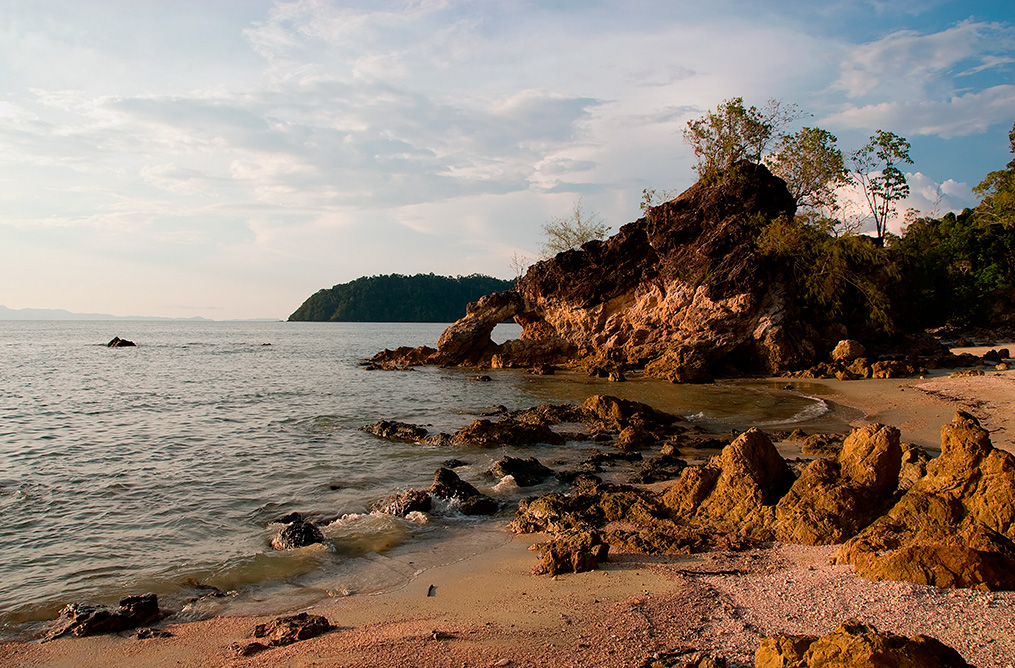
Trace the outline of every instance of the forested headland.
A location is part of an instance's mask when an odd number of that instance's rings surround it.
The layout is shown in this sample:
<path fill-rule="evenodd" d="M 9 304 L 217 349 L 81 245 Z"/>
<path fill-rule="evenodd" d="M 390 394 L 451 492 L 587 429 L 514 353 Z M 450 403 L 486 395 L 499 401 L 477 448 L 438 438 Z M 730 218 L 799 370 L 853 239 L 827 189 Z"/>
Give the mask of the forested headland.
<path fill-rule="evenodd" d="M 289 317 L 288 321 L 353 322 L 453 322 L 466 314 L 466 305 L 485 295 L 509 289 L 515 282 L 478 274 L 454 277 L 440 276 L 431 273 L 410 276 L 395 274 L 364 277 L 326 289 L 322 289 L 310 297 Z"/>

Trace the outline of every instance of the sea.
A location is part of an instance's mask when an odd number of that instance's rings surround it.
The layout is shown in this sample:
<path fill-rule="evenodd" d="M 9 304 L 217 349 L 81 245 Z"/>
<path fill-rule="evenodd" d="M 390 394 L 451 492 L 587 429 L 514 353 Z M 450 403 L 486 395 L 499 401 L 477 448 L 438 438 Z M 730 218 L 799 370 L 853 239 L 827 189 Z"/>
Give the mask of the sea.
<path fill-rule="evenodd" d="M 579 403 L 595 393 L 642 401 L 721 431 L 750 428 L 844 430 L 848 418 L 833 405 L 809 395 L 807 386 L 775 379 L 740 380 L 704 385 L 676 385 L 648 378 L 616 383 L 572 371 L 541 377 L 518 370 L 484 370 L 487 381 L 477 380 L 477 370 L 421 368 L 410 371 L 368 371 L 359 363 L 387 347 L 435 345 L 446 324 L 163 321 L 0 321 L 0 639 L 36 637 L 68 602 L 115 603 L 124 595 L 154 592 L 176 620 L 289 611 L 331 597 L 366 595 L 401 587 L 434 565 L 478 554 L 510 539 L 506 526 L 519 498 L 560 488 L 554 480 L 527 489 L 485 473 L 500 456 L 533 456 L 552 468 L 566 468 L 609 446 L 580 440 L 561 447 L 450 448 L 384 441 L 360 429 L 382 419 L 422 424 L 433 432 L 451 432 L 500 407 L 520 409 L 546 403 Z M 466 463 L 455 470 L 463 478 L 502 502 L 504 510 L 492 518 L 465 517 L 448 505 L 405 519 L 373 511 L 372 506 L 395 492 L 428 487 L 437 468 L 452 457 Z M 327 540 L 321 545 L 279 553 L 269 546 L 278 518 L 295 511 L 319 524 Z M 518 337 L 520 327 L 506 323 L 493 332 L 497 342 Z M 137 347 L 106 347 L 113 337 L 133 340 Z"/>

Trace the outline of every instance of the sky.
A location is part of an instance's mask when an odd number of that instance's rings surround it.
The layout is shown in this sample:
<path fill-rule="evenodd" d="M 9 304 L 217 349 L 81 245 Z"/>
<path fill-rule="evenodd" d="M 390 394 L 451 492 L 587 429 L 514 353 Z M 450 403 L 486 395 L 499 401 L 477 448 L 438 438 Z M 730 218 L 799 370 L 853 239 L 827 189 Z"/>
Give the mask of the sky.
<path fill-rule="evenodd" d="M 312 292 L 365 275 L 425 273 L 513 277 L 512 257 L 538 255 L 546 221 L 569 213 L 578 199 L 615 229 L 638 218 L 643 188 L 680 192 L 695 181 L 693 152 L 681 139 L 686 123 L 733 96 L 758 107 L 774 97 L 811 114 L 797 123 L 830 130 L 846 154 L 862 145 L 877 128 L 897 133 L 912 142 L 908 206 L 934 216 L 977 204 L 970 188 L 1010 160 L 1008 136 L 1015 118 L 1015 18 L 1007 2 L 971 0 L 718 0 L 534 1 L 431 0 L 379 1 L 302 0 L 0 0 L 0 303 L 10 308 L 56 308 L 79 312 L 220 319 L 287 318 Z"/>

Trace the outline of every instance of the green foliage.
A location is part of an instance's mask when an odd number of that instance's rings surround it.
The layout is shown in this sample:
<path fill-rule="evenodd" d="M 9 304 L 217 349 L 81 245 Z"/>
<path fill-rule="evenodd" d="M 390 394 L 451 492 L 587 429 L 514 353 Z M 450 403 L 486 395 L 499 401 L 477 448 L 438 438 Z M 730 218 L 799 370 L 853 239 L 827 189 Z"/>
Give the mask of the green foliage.
<path fill-rule="evenodd" d="M 380 322 L 453 322 L 465 315 L 467 304 L 485 295 L 509 289 L 515 283 L 477 274 L 463 277 L 437 276 L 431 273 L 408 276 L 394 274 L 360 278 L 348 283 L 336 285 L 329 289 L 322 289 L 310 297 L 289 317 L 290 321 Z"/>
<path fill-rule="evenodd" d="M 908 298 L 917 320 L 925 326 L 949 324 L 990 324 L 992 296 L 1015 288 L 1015 228 L 986 220 L 976 211 L 967 209 L 958 215 L 950 213 L 939 219 L 921 218 L 911 221 L 904 234 L 894 245 L 901 258 L 910 294 Z"/>
<path fill-rule="evenodd" d="M 766 163 L 773 173 L 785 181 L 798 206 L 805 211 L 830 213 L 838 208 L 834 190 L 848 181 L 842 151 L 836 146 L 837 138 L 823 129 L 805 127 L 795 134 L 783 136 L 776 145 L 775 152 L 766 159 Z"/>
<path fill-rule="evenodd" d="M 978 215 L 987 221 L 999 223 L 1009 227 L 1015 227 L 1015 158 L 1007 164 L 1007 169 L 990 172 L 980 184 L 973 188 L 973 192 L 981 196 L 981 202 L 977 210 Z M 1015 153 L 1015 123 L 1009 135 L 1011 152 Z"/>
<path fill-rule="evenodd" d="M 890 333 L 896 328 L 890 289 L 899 281 L 899 273 L 890 255 L 869 237 L 849 234 L 837 237 L 829 234 L 827 226 L 809 223 L 807 218 L 799 216 L 792 220 L 778 220 L 769 224 L 758 238 L 758 247 L 761 252 L 786 267 L 792 280 L 800 287 L 803 304 L 811 311 L 812 321 L 831 319 L 850 322 L 865 322 L 879 332 Z"/>
<path fill-rule="evenodd" d="M 581 198 L 575 203 L 571 214 L 564 217 L 555 217 L 543 225 L 543 230 L 546 238 L 542 251 L 543 257 L 548 258 L 565 251 L 578 249 L 587 242 L 604 238 L 610 229 L 596 212 L 587 213 L 583 210 Z"/>
<path fill-rule="evenodd" d="M 683 132 L 684 141 L 691 146 L 694 151 L 697 163 L 695 168 L 700 178 L 707 181 L 713 180 L 741 160 L 760 163 L 768 147 L 784 126 L 802 116 L 796 105 L 786 105 L 777 100 L 770 100 L 764 108 L 759 109 L 755 106 L 745 107 L 742 96 L 724 101 L 700 118 L 689 121 Z"/>
<path fill-rule="evenodd" d="M 874 222 L 877 240 L 883 244 L 888 220 L 896 212 L 895 203 L 907 197 L 910 191 L 905 175 L 896 165 L 901 164 L 913 164 L 909 154 L 910 145 L 906 138 L 878 129 L 867 144 L 853 153 L 851 159 L 855 179 L 865 199 Z"/>

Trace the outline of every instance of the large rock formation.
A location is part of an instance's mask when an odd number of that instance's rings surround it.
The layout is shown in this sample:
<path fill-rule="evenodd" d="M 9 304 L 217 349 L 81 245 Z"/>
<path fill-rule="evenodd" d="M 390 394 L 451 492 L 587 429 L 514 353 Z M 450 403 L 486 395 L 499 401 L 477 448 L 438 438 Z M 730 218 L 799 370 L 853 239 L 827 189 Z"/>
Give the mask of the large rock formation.
<path fill-rule="evenodd" d="M 888 512 L 843 546 L 835 557 L 836 563 L 853 563 L 858 574 L 876 580 L 903 580 L 943 587 L 965 587 L 988 590 L 1015 589 L 1015 456 L 992 447 L 987 431 L 969 414 L 960 412 L 942 431 L 942 453 L 928 464 L 926 472 Z"/>
<path fill-rule="evenodd" d="M 698 381 L 735 371 L 773 373 L 814 363 L 822 337 L 797 317 L 793 298 L 755 244 L 760 229 L 771 220 L 794 214 L 796 206 L 784 183 L 762 166 L 742 162 L 729 177 L 718 183 L 697 183 L 671 202 L 648 209 L 645 217 L 622 227 L 616 235 L 604 241 L 594 241 L 533 265 L 513 290 L 486 296 L 469 306 L 467 315 L 443 332 L 437 349 L 383 351 L 372 360 L 382 366 L 398 363 L 504 367 L 546 364 L 643 367 L 649 374 L 677 381 Z M 512 317 L 524 327 L 520 339 L 497 345 L 489 339 L 494 326 Z"/>

